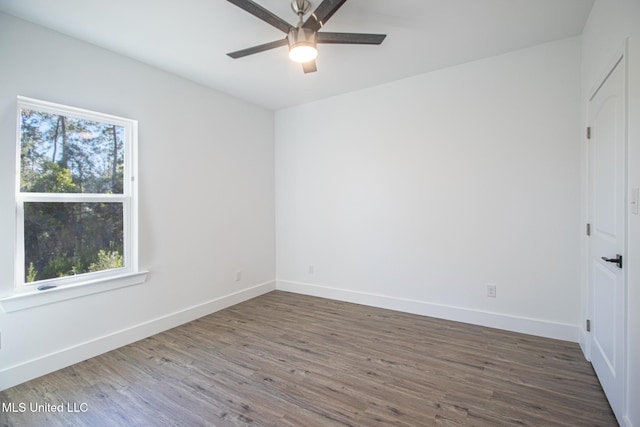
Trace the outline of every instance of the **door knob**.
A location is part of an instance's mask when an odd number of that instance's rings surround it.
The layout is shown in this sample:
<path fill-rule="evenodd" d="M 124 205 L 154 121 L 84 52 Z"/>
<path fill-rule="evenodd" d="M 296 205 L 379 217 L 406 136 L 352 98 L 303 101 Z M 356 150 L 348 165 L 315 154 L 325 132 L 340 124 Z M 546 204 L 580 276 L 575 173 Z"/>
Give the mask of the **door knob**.
<path fill-rule="evenodd" d="M 622 259 L 623 259 L 622 255 L 618 254 L 617 253 L 616 258 L 610 258 L 602 257 L 602 261 L 603 260 L 607 262 L 614 263 L 616 264 L 618 268 L 622 268 Z"/>

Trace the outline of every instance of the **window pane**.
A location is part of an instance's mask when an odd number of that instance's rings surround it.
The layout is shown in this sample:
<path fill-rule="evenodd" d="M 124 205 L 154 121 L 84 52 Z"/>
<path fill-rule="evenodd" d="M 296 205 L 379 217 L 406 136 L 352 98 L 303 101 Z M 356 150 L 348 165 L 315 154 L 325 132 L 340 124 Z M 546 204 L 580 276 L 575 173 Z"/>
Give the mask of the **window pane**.
<path fill-rule="evenodd" d="M 110 203 L 24 202 L 25 282 L 29 282 L 124 267 L 123 254 L 123 203 L 119 202 Z"/>
<path fill-rule="evenodd" d="M 28 109 L 21 109 L 21 192 L 123 194 L 124 149 L 124 127 L 115 125 Z"/>

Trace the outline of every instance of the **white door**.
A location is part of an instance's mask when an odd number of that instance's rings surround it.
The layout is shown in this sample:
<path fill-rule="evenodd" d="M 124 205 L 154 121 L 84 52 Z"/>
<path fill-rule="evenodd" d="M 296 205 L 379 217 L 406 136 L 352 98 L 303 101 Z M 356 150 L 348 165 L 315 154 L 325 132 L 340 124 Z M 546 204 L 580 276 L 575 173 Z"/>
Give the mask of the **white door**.
<path fill-rule="evenodd" d="M 617 418 L 621 421 L 624 407 L 625 357 L 626 287 L 625 283 L 626 193 L 626 85 L 625 58 L 622 56 L 589 101 L 589 124 L 590 128 L 589 153 L 589 217 L 591 232 L 589 239 L 589 271 L 591 314 L 591 361 Z"/>

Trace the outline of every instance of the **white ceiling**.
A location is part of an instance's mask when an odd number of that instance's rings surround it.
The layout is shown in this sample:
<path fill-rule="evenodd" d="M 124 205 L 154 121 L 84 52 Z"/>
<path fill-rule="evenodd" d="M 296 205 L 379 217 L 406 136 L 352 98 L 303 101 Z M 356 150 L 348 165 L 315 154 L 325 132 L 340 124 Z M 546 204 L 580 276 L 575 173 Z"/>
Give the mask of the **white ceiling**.
<path fill-rule="evenodd" d="M 283 47 L 235 60 L 228 57 L 225 53 L 284 38 L 284 34 L 225 0 L 0 0 L 0 11 L 28 20 L 163 69 L 210 87 L 274 110 L 376 85 L 470 61 L 580 34 L 595 0 L 348 0 L 323 29 L 334 32 L 387 33 L 387 39 L 379 46 L 319 45 L 318 72 L 304 75 L 300 66 L 289 60 L 287 48 Z M 290 8 L 290 0 L 254 0 L 294 25 L 297 19 Z M 315 7 L 321 0 L 311 0 Z"/>

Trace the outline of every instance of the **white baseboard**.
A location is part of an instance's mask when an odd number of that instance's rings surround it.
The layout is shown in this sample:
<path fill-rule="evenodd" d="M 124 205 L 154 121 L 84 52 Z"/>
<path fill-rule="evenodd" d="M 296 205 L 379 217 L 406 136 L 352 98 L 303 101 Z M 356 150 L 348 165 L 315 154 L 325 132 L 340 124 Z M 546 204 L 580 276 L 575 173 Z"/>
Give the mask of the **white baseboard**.
<path fill-rule="evenodd" d="M 107 335 L 103 336 L 0 370 L 0 391 L 54 371 L 145 338 L 223 309 L 269 292 L 275 290 L 275 281 L 270 281 L 184 309 Z"/>
<path fill-rule="evenodd" d="M 580 339 L 580 327 L 576 325 L 553 322 L 542 320 L 515 316 L 431 303 L 422 301 L 368 293 L 322 286 L 312 284 L 280 280 L 276 280 L 276 289 L 291 292 L 371 306 L 432 317 L 478 325 L 494 328 L 578 343 Z"/>

